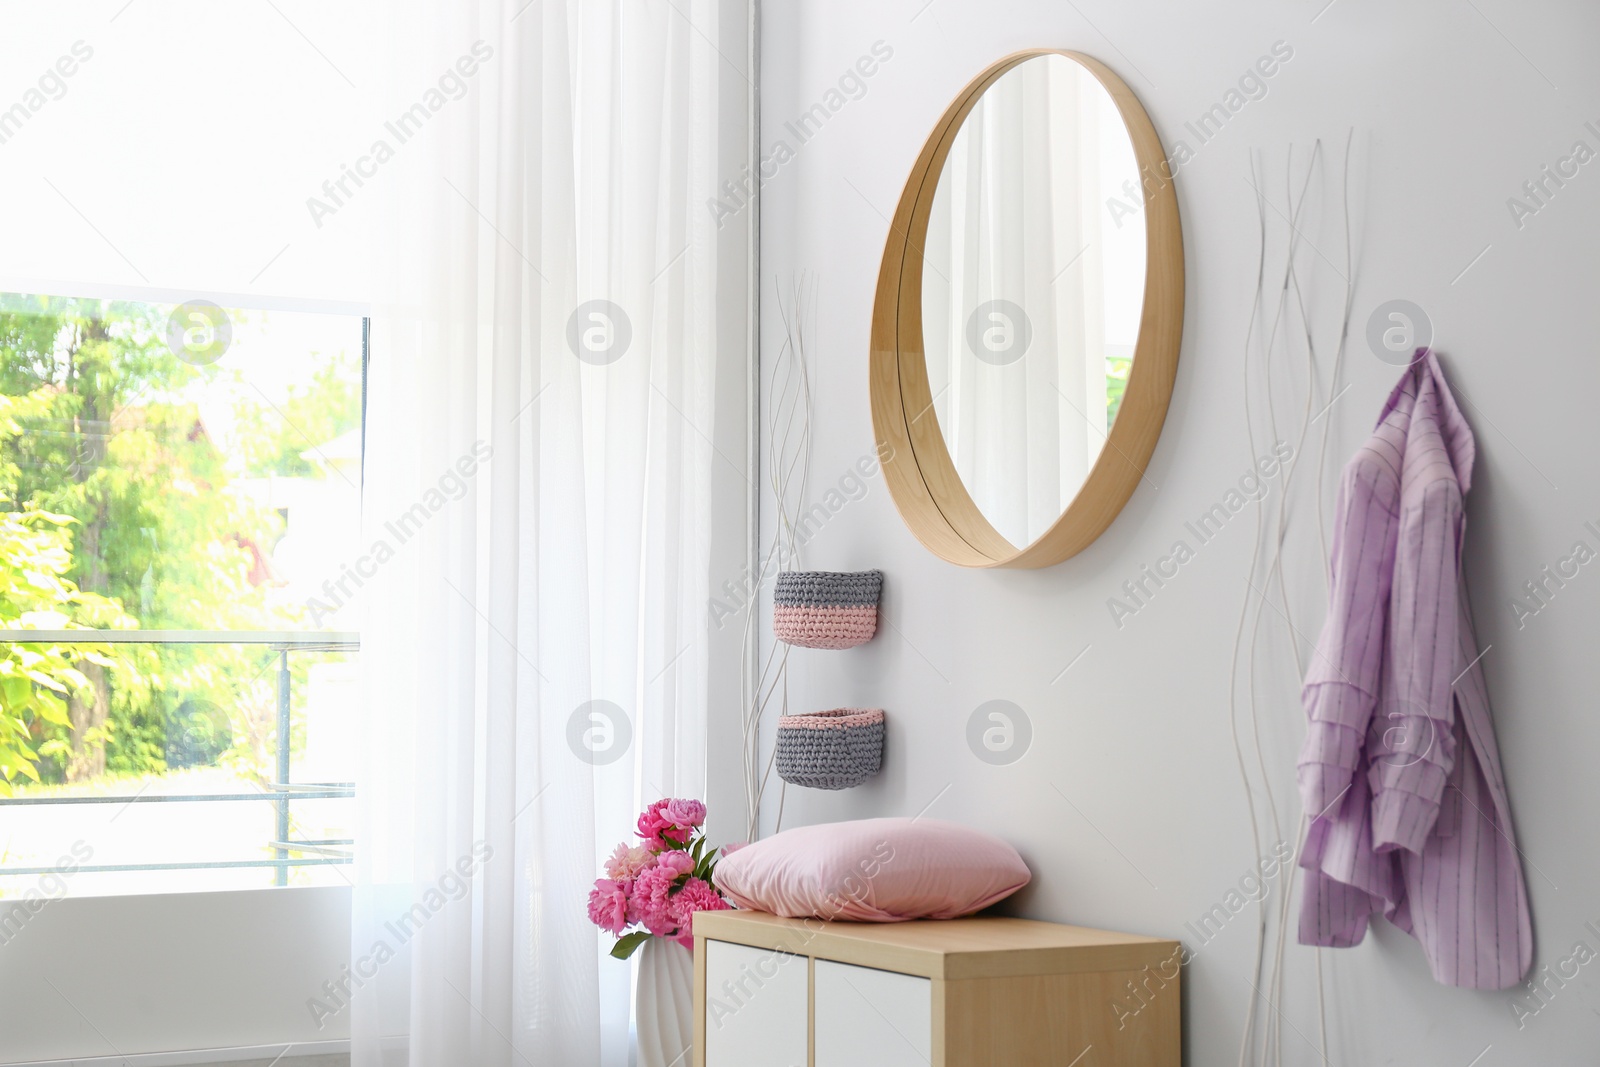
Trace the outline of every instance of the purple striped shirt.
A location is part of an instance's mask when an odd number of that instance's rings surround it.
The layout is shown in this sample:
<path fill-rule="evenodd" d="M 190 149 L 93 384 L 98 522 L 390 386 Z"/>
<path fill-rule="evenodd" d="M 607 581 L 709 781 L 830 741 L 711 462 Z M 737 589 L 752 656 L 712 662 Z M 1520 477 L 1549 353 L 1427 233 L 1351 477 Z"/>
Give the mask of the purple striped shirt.
<path fill-rule="evenodd" d="M 1379 911 L 1419 941 L 1438 982 L 1477 990 L 1514 987 L 1531 964 L 1532 942 L 1528 900 L 1462 576 L 1463 507 L 1475 454 L 1473 435 L 1449 390 L 1434 353 L 1421 351 L 1391 394 L 1373 434 L 1343 471 L 1334 535 L 1329 613 L 1302 690 L 1309 723 L 1298 772 L 1302 801 L 1311 819 L 1300 862 L 1307 873 L 1298 935 L 1302 944 L 1347 947 L 1363 940 L 1371 914 Z"/>

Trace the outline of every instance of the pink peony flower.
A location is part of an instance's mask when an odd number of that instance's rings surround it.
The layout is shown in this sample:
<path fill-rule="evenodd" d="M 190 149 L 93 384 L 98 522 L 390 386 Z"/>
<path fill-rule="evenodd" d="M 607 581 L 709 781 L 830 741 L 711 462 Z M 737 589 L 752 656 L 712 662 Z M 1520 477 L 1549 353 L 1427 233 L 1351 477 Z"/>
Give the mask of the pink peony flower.
<path fill-rule="evenodd" d="M 675 876 L 687 875 L 694 869 L 695 861 L 688 853 L 680 850 L 675 850 L 663 853 L 656 859 L 657 866 L 673 871 Z"/>
<path fill-rule="evenodd" d="M 663 851 L 684 845 L 688 840 L 692 831 L 677 826 L 663 814 L 671 800 L 663 799 L 650 804 L 640 815 L 637 824 L 637 831 L 645 846 L 655 851 Z"/>
<path fill-rule="evenodd" d="M 670 905 L 677 922 L 678 934 L 674 939 L 688 948 L 693 948 L 692 926 L 694 914 L 699 911 L 728 910 L 730 906 L 708 882 L 698 878 L 690 878 L 679 891 L 670 897 Z"/>
<path fill-rule="evenodd" d="M 597 926 L 615 935 L 621 933 L 629 923 L 630 902 L 626 885 L 618 881 L 607 879 L 597 879 L 588 899 L 588 914 L 591 921 Z"/>
<path fill-rule="evenodd" d="M 706 807 L 701 801 L 690 799 L 670 799 L 664 811 L 665 817 L 676 826 L 682 828 L 690 828 L 702 826 L 706 816 Z"/>
<path fill-rule="evenodd" d="M 654 936 L 668 936 L 676 931 L 680 919 L 674 914 L 670 895 L 680 875 L 671 868 L 659 864 L 641 872 L 635 881 L 629 901 L 628 919 L 642 924 Z"/>
<path fill-rule="evenodd" d="M 648 849 L 640 846 L 630 846 L 626 842 L 618 844 L 605 866 L 607 875 L 612 879 L 623 881 L 630 881 L 653 862 L 654 858 Z"/>

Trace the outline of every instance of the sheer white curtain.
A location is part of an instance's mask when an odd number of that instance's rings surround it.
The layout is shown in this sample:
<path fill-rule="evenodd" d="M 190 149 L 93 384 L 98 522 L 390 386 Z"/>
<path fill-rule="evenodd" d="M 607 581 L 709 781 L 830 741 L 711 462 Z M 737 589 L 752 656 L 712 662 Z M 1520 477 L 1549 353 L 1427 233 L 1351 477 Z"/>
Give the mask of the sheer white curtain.
<path fill-rule="evenodd" d="M 364 567 L 364 742 L 351 1013 L 355 1065 L 628 1064 L 630 968 L 608 958 L 583 904 L 600 862 L 649 798 L 703 795 L 708 603 L 716 366 L 718 330 L 731 287 L 714 211 L 731 140 L 743 144 L 740 70 L 745 29 L 717 0 L 506 0 L 410 1 L 383 11 L 393 120 L 376 134 L 392 151 L 352 165 L 388 204 L 371 359 L 364 523 L 374 550 Z"/>

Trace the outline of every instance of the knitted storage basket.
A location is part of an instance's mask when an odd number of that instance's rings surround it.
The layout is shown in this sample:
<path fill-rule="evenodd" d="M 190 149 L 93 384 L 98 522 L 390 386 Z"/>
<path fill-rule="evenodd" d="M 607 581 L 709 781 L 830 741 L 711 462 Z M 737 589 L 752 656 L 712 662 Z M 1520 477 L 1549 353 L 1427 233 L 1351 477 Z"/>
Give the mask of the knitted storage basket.
<path fill-rule="evenodd" d="M 883 578 L 881 570 L 861 572 L 798 571 L 777 574 L 774 593 L 774 633 L 777 638 L 790 644 L 809 648 L 838 649 L 851 648 L 869 641 L 876 632 L 878 608 Z"/>
<path fill-rule="evenodd" d="M 789 783 L 813 788 L 837 790 L 858 785 L 877 774 L 881 768 L 885 729 L 885 715 L 881 709 L 842 708 L 779 718 L 776 746 L 776 762 L 779 776 Z"/>

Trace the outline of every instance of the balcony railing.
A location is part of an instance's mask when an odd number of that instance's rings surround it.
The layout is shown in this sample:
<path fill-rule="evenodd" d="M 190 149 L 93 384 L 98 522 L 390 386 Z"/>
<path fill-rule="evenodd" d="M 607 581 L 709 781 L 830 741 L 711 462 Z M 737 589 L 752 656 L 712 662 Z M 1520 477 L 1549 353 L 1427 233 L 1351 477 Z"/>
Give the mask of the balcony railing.
<path fill-rule="evenodd" d="M 291 725 L 292 697 L 290 654 L 294 652 L 357 652 L 360 644 L 357 632 L 84 630 L 0 629 L 0 643 L 38 645 L 242 645 L 269 648 L 277 657 L 276 689 L 275 782 L 258 792 L 154 795 L 141 791 L 132 795 L 20 797 L 0 798 L 0 807 L 60 805 L 121 805 L 214 802 L 267 802 L 276 807 L 276 836 L 263 844 L 274 852 L 271 859 L 81 865 L 75 868 L 78 873 L 210 870 L 237 868 L 275 868 L 277 886 L 287 885 L 290 868 L 347 865 L 353 862 L 354 839 L 343 838 L 291 839 L 291 805 L 298 800 L 354 798 L 356 786 L 351 782 L 320 782 L 298 783 L 291 781 Z M 48 875 L 55 867 L 15 867 L 0 865 L 0 876 Z"/>

